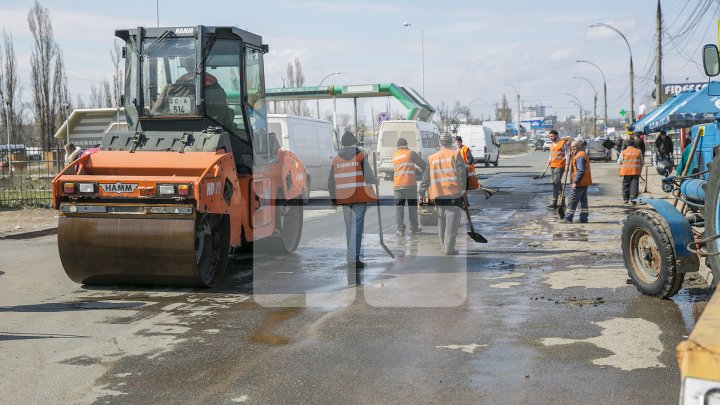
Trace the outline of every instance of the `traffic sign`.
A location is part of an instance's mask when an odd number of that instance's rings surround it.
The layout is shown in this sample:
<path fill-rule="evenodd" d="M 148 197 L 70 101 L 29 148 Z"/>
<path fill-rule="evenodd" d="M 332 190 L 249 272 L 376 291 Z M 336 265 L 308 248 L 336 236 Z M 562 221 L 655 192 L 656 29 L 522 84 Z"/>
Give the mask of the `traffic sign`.
<path fill-rule="evenodd" d="M 377 123 L 380 124 L 384 121 L 390 119 L 390 117 L 389 113 L 385 112 L 380 112 L 377 116 Z"/>

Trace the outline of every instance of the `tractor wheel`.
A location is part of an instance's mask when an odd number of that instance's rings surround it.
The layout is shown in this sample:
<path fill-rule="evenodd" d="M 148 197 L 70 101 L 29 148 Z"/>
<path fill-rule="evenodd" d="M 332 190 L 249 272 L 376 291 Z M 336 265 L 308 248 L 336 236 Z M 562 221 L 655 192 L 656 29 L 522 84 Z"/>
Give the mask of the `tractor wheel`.
<path fill-rule="evenodd" d="M 720 158 L 716 157 L 712 164 L 705 191 L 706 197 L 704 209 L 705 227 L 703 238 L 718 234 L 720 231 Z M 714 288 L 720 283 L 720 257 L 717 252 L 720 252 L 720 238 L 707 243 L 708 256 L 706 262 L 712 270 L 712 287 Z"/>
<path fill-rule="evenodd" d="M 207 214 L 203 215 L 199 215 L 195 223 L 194 243 L 195 249 L 195 257 L 197 268 L 197 276 L 196 280 L 193 284 L 197 287 L 212 287 L 218 284 L 222 281 L 227 265 L 228 257 L 230 249 L 230 223 L 228 215 L 218 215 Z"/>
<path fill-rule="evenodd" d="M 669 229 L 661 215 L 654 211 L 646 210 L 639 210 L 631 213 L 625 221 L 622 231 L 622 249 L 626 268 L 629 276 L 638 290 L 644 294 L 664 299 L 669 298 L 676 294 L 681 287 L 684 279 L 684 273 L 678 273 L 675 263 L 675 257 Z"/>

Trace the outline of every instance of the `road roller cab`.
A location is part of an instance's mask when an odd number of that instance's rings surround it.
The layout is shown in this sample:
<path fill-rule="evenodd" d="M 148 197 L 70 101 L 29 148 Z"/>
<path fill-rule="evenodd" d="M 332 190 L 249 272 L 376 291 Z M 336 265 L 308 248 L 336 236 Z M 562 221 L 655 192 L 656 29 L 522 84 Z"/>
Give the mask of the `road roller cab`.
<path fill-rule="evenodd" d="M 302 210 L 299 197 L 306 191 L 305 168 L 294 154 L 279 149 L 277 141 L 270 138 L 267 130 L 263 58 L 268 49 L 259 36 L 236 28 L 195 26 L 168 28 L 141 28 L 116 31 L 116 36 L 126 41 L 123 52 L 126 62 L 124 103 L 129 131 L 107 133 L 98 152 L 78 159 L 56 176 L 53 182 L 53 203 L 60 212 L 58 241 L 61 260 L 67 274 L 76 282 L 90 284 L 144 284 L 214 286 L 222 280 L 230 249 L 249 246 L 252 241 L 268 239 L 267 247 L 280 253 L 296 250 L 302 231 Z"/>

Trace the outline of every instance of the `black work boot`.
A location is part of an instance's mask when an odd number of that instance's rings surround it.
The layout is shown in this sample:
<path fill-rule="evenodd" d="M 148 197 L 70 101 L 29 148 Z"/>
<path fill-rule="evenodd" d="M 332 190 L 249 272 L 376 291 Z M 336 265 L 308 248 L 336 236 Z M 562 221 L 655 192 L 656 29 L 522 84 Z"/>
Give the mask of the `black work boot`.
<path fill-rule="evenodd" d="M 547 205 L 548 208 L 555 209 L 557 208 L 557 199 L 553 199 L 551 204 Z"/>

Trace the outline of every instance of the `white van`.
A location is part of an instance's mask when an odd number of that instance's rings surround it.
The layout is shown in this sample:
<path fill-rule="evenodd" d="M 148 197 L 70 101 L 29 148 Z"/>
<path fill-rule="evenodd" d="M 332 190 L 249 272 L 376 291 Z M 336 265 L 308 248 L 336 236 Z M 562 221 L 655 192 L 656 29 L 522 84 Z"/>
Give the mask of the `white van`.
<path fill-rule="evenodd" d="M 483 163 L 487 168 L 491 163 L 497 168 L 499 160 L 499 149 L 497 140 L 490 127 L 482 125 L 462 125 L 457 128 L 456 135 L 461 136 L 463 140 L 463 144 L 469 147 L 474 158 L 476 164 Z"/>
<path fill-rule="evenodd" d="M 410 120 L 389 120 L 383 122 L 380 129 L 377 148 L 379 159 L 379 171 L 384 174 L 386 179 L 391 179 L 393 172 L 392 156 L 397 149 L 397 141 L 400 137 L 406 139 L 408 143 L 408 148 L 417 152 L 424 159 L 439 150 L 439 130 L 434 124 L 422 121 Z"/>
<path fill-rule="evenodd" d="M 295 153 L 306 168 L 310 191 L 323 190 L 328 190 L 328 178 L 331 170 L 332 160 L 337 153 L 337 134 L 332 123 L 328 121 L 313 118 L 283 114 L 268 114 L 268 132 L 275 134 L 282 148 Z"/>

